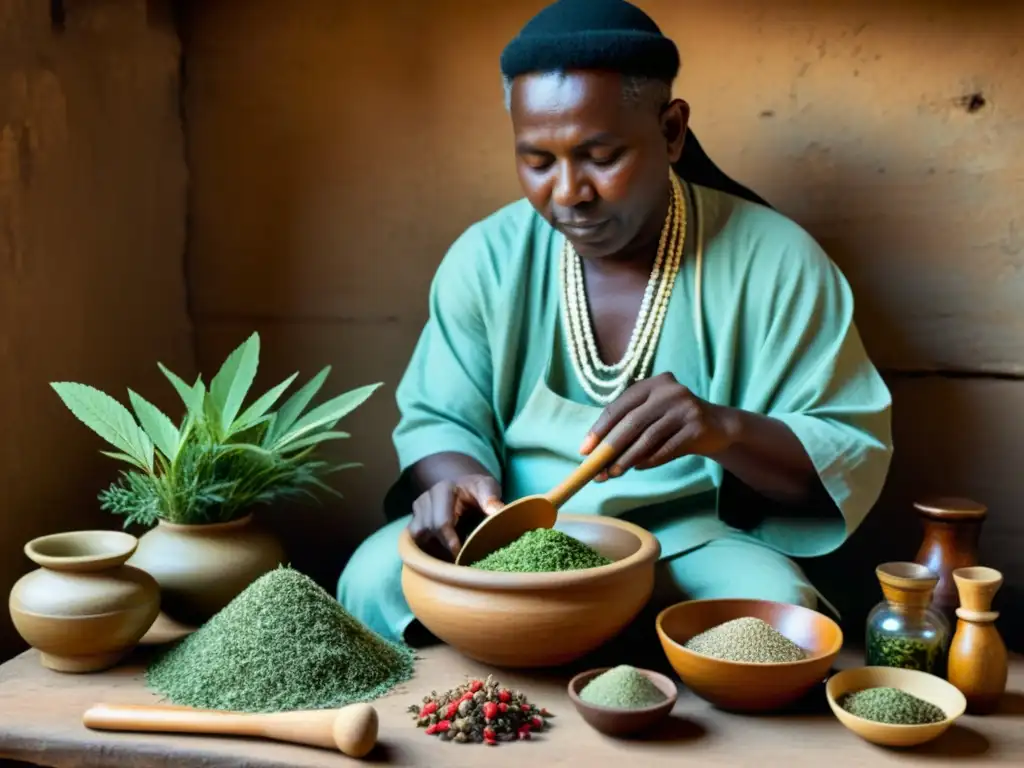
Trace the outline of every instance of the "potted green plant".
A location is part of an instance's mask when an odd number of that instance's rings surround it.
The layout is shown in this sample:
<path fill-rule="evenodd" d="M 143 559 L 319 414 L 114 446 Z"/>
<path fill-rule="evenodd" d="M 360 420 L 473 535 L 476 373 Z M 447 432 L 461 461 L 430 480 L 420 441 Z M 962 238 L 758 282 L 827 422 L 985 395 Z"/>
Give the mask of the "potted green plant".
<path fill-rule="evenodd" d="M 329 473 L 362 465 L 357 463 L 331 464 L 318 453 L 321 445 L 350 436 L 335 429 L 339 421 L 366 401 L 381 384 L 365 385 L 309 408 L 330 373 L 329 365 L 274 409 L 298 375 L 294 374 L 251 402 L 246 402 L 258 368 L 261 341 L 255 332 L 226 358 L 207 388 L 201 374 L 191 386 L 161 364 L 157 363 L 184 403 L 184 414 L 178 424 L 143 397 L 129 389 L 130 410 L 114 398 L 88 385 L 66 381 L 50 384 L 73 414 L 115 449 L 102 453 L 127 465 L 99 497 L 103 509 L 123 517 L 125 527 L 134 523 L 149 527 L 129 563 L 150 573 L 160 585 L 164 612 L 175 620 L 194 626 L 209 619 L 255 579 L 284 561 L 284 552 L 275 538 L 252 521 L 254 508 L 300 497 L 317 498 L 315 490 L 341 495 L 324 481 Z"/>

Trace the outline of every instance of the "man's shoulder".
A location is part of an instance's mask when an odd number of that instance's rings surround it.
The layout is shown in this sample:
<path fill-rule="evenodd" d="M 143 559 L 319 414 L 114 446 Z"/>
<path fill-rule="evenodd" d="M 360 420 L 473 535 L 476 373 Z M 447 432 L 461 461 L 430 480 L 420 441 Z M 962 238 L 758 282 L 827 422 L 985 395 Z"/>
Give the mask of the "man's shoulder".
<path fill-rule="evenodd" d="M 803 226 L 784 214 L 769 207 L 719 191 L 701 188 L 701 198 L 706 201 L 705 225 L 707 229 L 707 243 L 724 246 L 720 249 L 732 263 L 737 272 L 752 276 L 764 277 L 768 273 L 781 277 L 785 275 L 793 277 L 800 273 L 820 276 L 838 269 L 817 241 Z"/>

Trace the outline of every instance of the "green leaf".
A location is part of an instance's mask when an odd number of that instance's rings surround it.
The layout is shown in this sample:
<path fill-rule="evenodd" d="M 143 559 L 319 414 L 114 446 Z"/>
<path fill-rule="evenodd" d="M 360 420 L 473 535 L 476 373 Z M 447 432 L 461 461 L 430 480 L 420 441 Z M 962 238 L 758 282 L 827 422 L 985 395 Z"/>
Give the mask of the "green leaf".
<path fill-rule="evenodd" d="M 351 462 L 338 465 L 335 465 L 326 470 L 325 474 L 328 474 L 349 469 L 360 468 L 364 466 L 361 462 Z"/>
<path fill-rule="evenodd" d="M 312 485 L 326 492 L 331 494 L 340 499 L 343 498 L 341 493 L 329 485 L 314 477 L 311 477 L 308 482 Z"/>
<path fill-rule="evenodd" d="M 261 420 L 268 411 L 297 377 L 299 373 L 296 373 L 267 392 L 245 410 L 231 426 L 231 433 L 241 432 L 251 427 Z"/>
<path fill-rule="evenodd" d="M 136 459 L 124 453 L 107 451 L 100 451 L 101 454 L 114 459 L 126 462 L 140 469 L 144 470 L 148 469 Z"/>
<path fill-rule="evenodd" d="M 99 390 L 87 385 L 71 382 L 54 382 L 51 386 L 69 409 L 79 420 L 106 441 L 148 469 L 152 469 L 152 443 L 136 422 L 130 411 L 115 399 Z"/>
<path fill-rule="evenodd" d="M 211 394 L 207 394 L 204 398 L 202 414 L 206 424 L 213 438 L 218 442 L 222 440 L 224 436 L 220 427 L 221 423 L 221 413 Z"/>
<path fill-rule="evenodd" d="M 318 374 L 286 401 L 276 415 L 275 420 L 267 434 L 266 443 L 270 444 L 280 436 L 286 433 L 298 419 L 304 410 L 322 386 L 331 370 L 331 366 L 327 365 Z"/>
<path fill-rule="evenodd" d="M 195 415 L 201 415 L 203 398 L 205 394 L 205 388 L 202 382 L 202 375 L 199 376 L 194 384 L 190 386 L 179 377 L 168 369 L 163 364 L 158 362 L 158 366 L 174 387 L 178 393 L 189 412 Z"/>
<path fill-rule="evenodd" d="M 338 431 L 322 431 L 288 443 L 283 449 L 283 451 L 291 452 L 300 450 L 320 443 L 327 440 L 338 439 L 344 439 L 350 437 L 349 433 Z"/>
<path fill-rule="evenodd" d="M 220 415 L 220 432 L 225 435 L 229 434 L 230 428 L 239 412 L 257 371 L 259 358 L 260 342 L 258 333 L 253 333 L 249 338 L 235 349 L 227 358 L 210 384 L 210 395 Z"/>
<path fill-rule="evenodd" d="M 167 458 L 173 461 L 178 453 L 181 437 L 178 430 L 170 419 L 155 406 L 129 388 L 129 398 L 142 427 L 155 445 Z"/>
<path fill-rule="evenodd" d="M 275 444 L 276 449 L 322 427 L 326 424 L 338 421 L 366 401 L 382 383 L 372 384 L 339 395 L 315 408 L 298 421 L 290 431 L 279 438 Z"/>

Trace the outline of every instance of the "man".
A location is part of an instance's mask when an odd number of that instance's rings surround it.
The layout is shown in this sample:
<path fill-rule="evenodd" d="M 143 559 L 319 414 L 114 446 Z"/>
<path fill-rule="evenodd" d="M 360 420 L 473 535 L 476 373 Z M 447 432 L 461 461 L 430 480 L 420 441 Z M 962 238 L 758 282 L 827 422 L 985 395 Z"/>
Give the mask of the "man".
<path fill-rule="evenodd" d="M 687 129 L 689 107 L 670 93 L 680 63 L 676 47 L 643 12 L 623 0 L 559 0 L 532 19 L 501 55 L 514 134 L 517 169 L 525 197 L 468 228 L 445 256 L 430 290 L 430 316 L 396 395 L 402 416 L 394 436 L 403 476 L 390 496 L 392 522 L 359 547 L 340 579 L 339 599 L 353 614 L 386 637 L 409 640 L 417 626 L 402 595 L 396 540 L 406 525 L 422 546 L 439 548 L 450 557 L 461 545 L 456 523 L 474 513 L 491 513 L 505 502 L 551 489 L 601 441 L 609 441 L 619 452 L 604 474 L 573 497 L 567 511 L 622 516 L 653 531 L 663 547 L 659 575 L 663 598 L 754 597 L 814 606 L 820 596 L 790 557 L 820 556 L 838 547 L 871 510 L 883 484 L 891 458 L 890 395 L 863 348 L 852 318 L 854 301 L 844 277 L 807 233 L 722 174 L 702 153 Z"/>

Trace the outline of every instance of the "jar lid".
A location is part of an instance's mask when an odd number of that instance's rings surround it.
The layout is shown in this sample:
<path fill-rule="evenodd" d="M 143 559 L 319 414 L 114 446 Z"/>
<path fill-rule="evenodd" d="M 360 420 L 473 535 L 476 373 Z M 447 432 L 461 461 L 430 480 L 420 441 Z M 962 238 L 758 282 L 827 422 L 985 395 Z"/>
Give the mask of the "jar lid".
<path fill-rule="evenodd" d="M 931 603 L 933 592 L 940 577 L 925 566 L 911 562 L 889 562 L 878 565 L 875 572 L 886 600 L 892 604 L 921 608 L 926 607 Z"/>
<path fill-rule="evenodd" d="M 967 498 L 938 496 L 926 498 L 912 504 L 917 511 L 927 517 L 938 520 L 953 521 L 982 520 L 987 516 L 987 507 L 981 503 Z"/>

